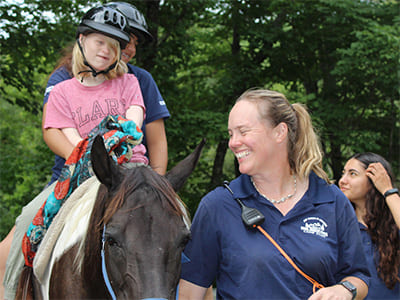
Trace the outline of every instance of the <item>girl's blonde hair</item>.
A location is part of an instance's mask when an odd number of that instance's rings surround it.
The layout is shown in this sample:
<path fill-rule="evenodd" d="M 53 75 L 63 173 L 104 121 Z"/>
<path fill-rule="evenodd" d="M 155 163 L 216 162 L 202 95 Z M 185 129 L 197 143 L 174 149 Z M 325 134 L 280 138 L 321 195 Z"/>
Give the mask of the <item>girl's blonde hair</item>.
<path fill-rule="evenodd" d="M 283 122 L 287 124 L 288 128 L 288 158 L 291 169 L 300 177 L 305 178 L 313 171 L 320 177 L 330 184 L 329 179 L 322 166 L 323 153 L 320 146 L 319 139 L 313 127 L 311 119 L 304 105 L 297 103 L 291 105 L 284 95 L 274 91 L 262 89 L 252 89 L 245 92 L 237 99 L 236 103 L 243 100 L 255 103 L 258 109 L 260 120 L 269 122 L 274 127 Z"/>
<path fill-rule="evenodd" d="M 120 43 L 116 40 L 106 36 L 103 36 L 106 38 L 107 44 L 110 48 L 114 51 L 117 62 L 115 67 L 105 74 L 106 79 L 109 80 L 114 79 L 121 76 L 126 73 L 127 73 L 128 69 L 126 64 L 120 59 L 121 55 Z M 74 76 L 78 78 L 79 76 L 83 78 L 86 77 L 91 76 L 91 72 L 78 73 L 83 71 L 90 70 L 89 67 L 84 64 L 84 58 L 77 41 L 74 46 L 72 53 L 72 72 Z M 82 44 L 82 48 L 84 51 L 84 47 Z"/>

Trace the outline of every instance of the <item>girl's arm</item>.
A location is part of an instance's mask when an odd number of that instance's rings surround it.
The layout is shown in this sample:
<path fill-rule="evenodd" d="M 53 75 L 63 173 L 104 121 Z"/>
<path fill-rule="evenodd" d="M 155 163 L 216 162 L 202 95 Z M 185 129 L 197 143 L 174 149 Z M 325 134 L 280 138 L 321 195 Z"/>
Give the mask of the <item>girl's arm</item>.
<path fill-rule="evenodd" d="M 42 126 L 42 130 L 43 138 L 48 147 L 57 155 L 67 159 L 70 155 L 74 149 L 74 145 L 70 142 L 60 129 L 52 128 L 44 128 L 45 121 L 46 115 L 47 103 L 43 106 Z"/>
<path fill-rule="evenodd" d="M 138 105 L 131 105 L 126 112 L 126 118 L 135 122 L 136 125 L 140 128 L 142 127 L 144 116 L 144 111 L 142 107 Z"/>
<path fill-rule="evenodd" d="M 381 163 L 371 163 L 366 170 L 366 174 L 371 180 L 378 191 L 383 195 L 388 190 L 393 188 L 392 182 L 386 170 Z M 399 229 L 400 229 L 400 196 L 397 194 L 393 194 L 385 198 L 385 200 L 388 206 Z"/>
<path fill-rule="evenodd" d="M 61 130 L 64 135 L 66 136 L 70 143 L 74 145 L 75 146 L 81 141 L 83 140 L 80 135 L 77 129 L 75 128 L 62 128 Z"/>

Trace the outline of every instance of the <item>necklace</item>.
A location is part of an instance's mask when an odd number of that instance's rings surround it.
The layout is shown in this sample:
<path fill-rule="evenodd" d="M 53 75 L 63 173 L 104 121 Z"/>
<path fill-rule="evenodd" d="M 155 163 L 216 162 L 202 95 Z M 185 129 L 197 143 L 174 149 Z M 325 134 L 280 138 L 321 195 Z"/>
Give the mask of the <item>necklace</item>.
<path fill-rule="evenodd" d="M 252 183 L 255 188 L 259 194 L 269 201 L 274 204 L 276 203 L 277 204 L 281 203 L 287 200 L 288 199 L 292 198 L 296 193 L 297 189 L 297 183 L 296 176 L 294 173 L 293 177 L 294 181 L 294 191 L 293 193 L 281 198 L 282 199 L 276 200 L 270 199 L 260 192 L 254 182 L 251 176 L 250 178 Z"/>

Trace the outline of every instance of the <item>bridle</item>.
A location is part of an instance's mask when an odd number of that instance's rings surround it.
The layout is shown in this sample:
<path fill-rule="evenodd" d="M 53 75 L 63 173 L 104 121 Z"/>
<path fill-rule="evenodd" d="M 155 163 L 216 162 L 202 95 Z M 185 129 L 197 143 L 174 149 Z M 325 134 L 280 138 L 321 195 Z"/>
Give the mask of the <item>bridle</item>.
<path fill-rule="evenodd" d="M 115 300 L 117 299 L 111 285 L 108 275 L 106 267 L 105 258 L 105 235 L 106 227 L 105 223 L 103 227 L 102 240 L 101 256 L 102 266 L 102 270 L 103 278 L 105 282 L 107 289 L 113 300 Z"/>

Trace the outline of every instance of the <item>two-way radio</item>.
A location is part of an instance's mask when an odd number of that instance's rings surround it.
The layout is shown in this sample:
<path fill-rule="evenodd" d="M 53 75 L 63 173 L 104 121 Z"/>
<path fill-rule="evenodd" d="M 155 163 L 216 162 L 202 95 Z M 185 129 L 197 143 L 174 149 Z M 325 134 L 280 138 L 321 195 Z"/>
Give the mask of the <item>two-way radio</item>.
<path fill-rule="evenodd" d="M 255 208 L 251 208 L 244 205 L 242 201 L 238 198 L 234 198 L 237 203 L 238 203 L 241 208 L 242 212 L 241 217 L 244 224 L 249 228 L 255 228 L 259 225 L 260 225 L 265 221 L 265 217 L 264 216 L 260 211 Z M 233 191 L 230 189 L 228 181 L 224 181 L 224 185 L 232 195 L 233 196 Z"/>

